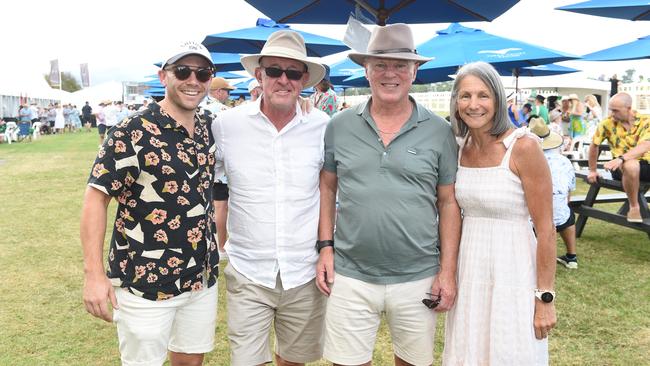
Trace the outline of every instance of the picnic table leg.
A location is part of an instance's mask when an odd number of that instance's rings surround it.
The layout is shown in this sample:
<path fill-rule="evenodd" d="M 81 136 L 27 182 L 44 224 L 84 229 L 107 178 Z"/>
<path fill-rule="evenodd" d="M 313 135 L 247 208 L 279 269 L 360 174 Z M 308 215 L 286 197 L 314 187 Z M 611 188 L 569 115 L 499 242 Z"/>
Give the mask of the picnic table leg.
<path fill-rule="evenodd" d="M 588 192 L 582 205 L 589 207 L 593 207 L 595 201 L 599 191 L 601 187 L 597 184 L 591 184 Z M 576 237 L 578 238 L 580 237 L 587 222 L 588 216 L 583 214 L 579 214 L 576 223 Z"/>

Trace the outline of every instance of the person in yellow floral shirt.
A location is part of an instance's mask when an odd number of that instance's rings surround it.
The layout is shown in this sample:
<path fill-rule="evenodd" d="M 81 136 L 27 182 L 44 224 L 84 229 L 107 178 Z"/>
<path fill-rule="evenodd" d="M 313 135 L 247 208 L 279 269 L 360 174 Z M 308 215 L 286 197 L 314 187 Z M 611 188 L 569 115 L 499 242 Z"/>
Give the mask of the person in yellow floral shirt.
<path fill-rule="evenodd" d="M 643 116 L 635 113 L 632 109 L 632 98 L 626 93 L 618 93 L 611 98 L 609 104 L 609 117 L 605 119 L 599 124 L 589 149 L 589 167 L 588 182 L 596 183 L 598 176 L 596 169 L 596 164 L 598 153 L 598 147 L 604 140 L 608 141 L 614 159 L 604 164 L 604 168 L 612 172 L 612 178 L 622 181 L 623 187 L 628 199 L 630 207 L 627 216 L 627 222 L 642 222 L 638 197 L 639 181 L 650 181 L 650 116 Z"/>

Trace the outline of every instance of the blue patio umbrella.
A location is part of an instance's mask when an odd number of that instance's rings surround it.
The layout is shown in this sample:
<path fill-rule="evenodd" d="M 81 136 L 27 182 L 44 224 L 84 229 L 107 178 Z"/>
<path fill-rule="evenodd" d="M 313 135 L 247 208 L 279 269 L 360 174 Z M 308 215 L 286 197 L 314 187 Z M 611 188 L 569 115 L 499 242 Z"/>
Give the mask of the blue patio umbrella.
<path fill-rule="evenodd" d="M 291 29 L 287 24 L 280 24 L 268 19 L 258 19 L 255 27 L 214 34 L 206 36 L 202 43 L 212 52 L 255 54 L 260 52 L 264 44 L 270 35 L 278 30 L 287 29 Z M 338 40 L 317 35 L 293 29 L 302 35 L 305 40 L 308 56 L 317 57 L 321 57 L 340 52 L 350 50 L 345 44 Z"/>
<path fill-rule="evenodd" d="M 515 5 L 520 0 L 374 0 L 272 0 L 245 0 L 271 19 L 282 23 L 323 24 L 346 24 L 349 14 L 353 12 L 363 18 L 369 19 L 380 25 L 385 25 L 389 19 L 391 23 L 432 23 L 474 21 L 491 21 Z"/>
<path fill-rule="evenodd" d="M 587 61 L 607 61 L 632 60 L 650 58 L 650 36 L 646 36 L 640 38 L 635 41 L 620 45 L 605 49 L 592 53 L 583 56 L 583 59 Z"/>
<path fill-rule="evenodd" d="M 570 73 L 579 72 L 580 70 L 572 68 L 554 64 L 548 64 L 546 65 L 542 65 L 520 68 L 519 71 L 519 76 L 529 76 L 533 77 L 540 76 L 548 76 L 565 74 Z M 507 74 L 506 74 L 502 76 L 512 76 Z"/>
<path fill-rule="evenodd" d="M 580 58 L 574 55 L 487 33 L 479 29 L 466 27 L 453 22 L 448 28 L 437 32 L 437 36 L 417 46 L 418 53 L 430 57 L 434 57 L 434 59 L 421 66 L 420 70 L 426 70 L 454 66 L 458 67 L 471 62 L 482 61 L 490 63 L 502 73 L 517 74 L 520 68 L 547 64 Z"/>
<path fill-rule="evenodd" d="M 346 57 L 344 59 L 329 65 L 330 69 L 330 81 L 334 84 L 339 84 L 346 79 L 359 73 L 363 73 L 364 68 Z"/>
<path fill-rule="evenodd" d="M 650 20 L 650 1 L 646 0 L 591 0 L 555 8 L 561 10 L 597 16 L 624 19 L 636 21 Z"/>

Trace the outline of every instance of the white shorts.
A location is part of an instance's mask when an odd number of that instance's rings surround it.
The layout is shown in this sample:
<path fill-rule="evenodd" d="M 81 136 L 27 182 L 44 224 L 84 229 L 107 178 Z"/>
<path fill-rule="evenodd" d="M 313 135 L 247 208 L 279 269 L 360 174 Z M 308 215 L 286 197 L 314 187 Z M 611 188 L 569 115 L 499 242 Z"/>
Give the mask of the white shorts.
<path fill-rule="evenodd" d="M 118 303 L 119 309 L 114 310 L 113 321 L 116 323 L 122 364 L 126 366 L 133 365 L 162 365 L 166 359 L 168 350 L 179 353 L 202 354 L 211 351 L 214 347 L 214 338 L 216 326 L 217 308 L 217 283 L 213 287 L 194 292 L 187 292 L 167 300 L 157 301 L 148 300 L 132 294 L 128 290 L 116 287 L 115 291 Z"/>
<path fill-rule="evenodd" d="M 384 312 L 391 335 L 395 355 L 412 365 L 429 365 L 433 363 L 434 340 L 436 323 L 436 313 L 425 306 L 422 301 L 431 290 L 434 277 L 430 277 L 416 281 L 386 285 L 371 284 L 336 273 L 332 291 L 328 300 L 325 324 L 326 330 L 324 352 L 324 358 L 333 363 L 349 365 L 360 364 L 371 361 L 377 332 Z"/>

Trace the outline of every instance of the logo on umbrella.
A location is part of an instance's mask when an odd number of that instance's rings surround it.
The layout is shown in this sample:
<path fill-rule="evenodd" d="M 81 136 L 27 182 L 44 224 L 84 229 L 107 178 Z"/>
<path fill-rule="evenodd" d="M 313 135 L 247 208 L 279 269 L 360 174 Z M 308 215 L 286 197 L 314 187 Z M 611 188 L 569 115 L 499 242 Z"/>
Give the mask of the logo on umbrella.
<path fill-rule="evenodd" d="M 489 54 L 485 57 L 501 58 L 516 57 L 520 56 L 526 53 L 520 48 L 503 48 L 505 49 L 493 50 L 483 50 L 476 52 L 479 54 Z M 521 51 L 519 52 L 513 52 L 515 51 Z"/>

